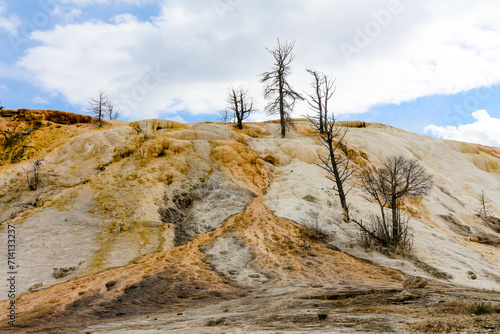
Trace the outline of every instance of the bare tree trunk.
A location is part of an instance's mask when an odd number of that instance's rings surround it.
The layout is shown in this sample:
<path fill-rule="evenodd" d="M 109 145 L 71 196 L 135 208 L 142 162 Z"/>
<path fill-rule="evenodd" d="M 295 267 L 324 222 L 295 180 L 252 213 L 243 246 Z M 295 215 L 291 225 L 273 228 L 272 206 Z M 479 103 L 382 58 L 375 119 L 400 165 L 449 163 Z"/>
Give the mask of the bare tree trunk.
<path fill-rule="evenodd" d="M 333 146 L 333 137 L 332 140 L 328 140 L 329 151 L 330 157 L 330 161 L 332 161 L 332 169 L 334 176 L 337 191 L 343 212 L 345 221 L 348 222 L 350 221 L 349 214 L 349 207 L 346 200 L 346 196 L 343 184 L 345 180 L 343 180 L 339 171 L 338 164 L 334 162 L 338 160 L 335 156 L 335 150 Z"/>
<path fill-rule="evenodd" d="M 319 134 L 318 138 L 323 146 L 328 150 L 328 155 L 325 157 L 319 156 L 322 164 L 316 164 L 327 172 L 332 176 L 326 177 L 335 183 L 334 189 L 338 196 L 343 210 L 344 220 L 346 222 L 350 222 L 349 205 L 347 201 L 347 195 L 350 190 L 345 190 L 345 183 L 352 175 L 355 171 L 355 168 L 349 168 L 350 160 L 348 154 L 344 157 L 340 154 L 336 154 L 336 150 L 343 145 L 343 141 L 348 128 L 346 128 L 337 126 L 334 118 L 333 117 L 328 122 L 323 124 L 324 134 Z M 311 123 L 317 132 L 319 133 L 319 122 L 317 122 L 312 118 L 308 118 Z"/>
<path fill-rule="evenodd" d="M 399 206 L 397 202 L 397 198 L 393 195 L 391 198 L 392 221 L 392 231 L 393 243 L 395 247 L 397 247 L 399 242 L 399 231 L 398 210 Z"/>
<path fill-rule="evenodd" d="M 280 72 L 279 79 L 279 101 L 280 119 L 281 133 L 281 137 L 284 138 L 286 134 L 286 118 L 284 104 L 283 83 L 282 75 Z"/>

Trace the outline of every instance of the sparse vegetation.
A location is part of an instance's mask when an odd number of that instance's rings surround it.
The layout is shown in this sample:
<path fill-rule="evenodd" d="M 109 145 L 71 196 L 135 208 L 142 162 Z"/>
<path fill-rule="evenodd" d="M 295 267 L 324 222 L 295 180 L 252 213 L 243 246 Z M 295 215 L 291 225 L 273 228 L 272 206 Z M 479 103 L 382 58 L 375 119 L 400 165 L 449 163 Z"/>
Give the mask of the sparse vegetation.
<path fill-rule="evenodd" d="M 321 227 L 318 221 L 314 221 L 316 222 L 312 224 L 307 226 L 303 228 L 303 234 L 304 234 L 311 239 L 319 241 L 327 241 L 329 237 L 328 233 Z"/>
<path fill-rule="evenodd" d="M 452 323 L 445 321 L 438 320 L 436 321 L 426 322 L 422 324 L 416 324 L 413 328 L 424 333 L 450 333 L 455 332 L 461 330 L 465 328 L 463 325 Z"/>
<path fill-rule="evenodd" d="M 492 314 L 491 305 L 487 303 L 481 301 L 481 302 L 474 303 L 472 307 L 471 308 L 471 313 L 475 315 L 477 315 Z"/>
<path fill-rule="evenodd" d="M 12 129 L 0 130 L 0 135 L 3 135 L 0 138 L 1 143 L 0 158 L 0 162 L 15 163 L 19 162 L 26 155 L 25 144 L 26 138 L 35 130 L 32 128 L 27 128 L 25 127 L 21 129 L 17 123 Z"/>
<path fill-rule="evenodd" d="M 296 42 L 287 42 L 281 43 L 278 38 L 278 45 L 272 49 L 266 49 L 272 54 L 275 61 L 274 65 L 271 71 L 262 73 L 260 81 L 266 85 L 264 92 L 264 97 L 272 100 L 265 106 L 265 110 L 269 115 L 280 114 L 280 120 L 281 136 L 285 138 L 287 126 L 291 123 L 290 114 L 294 107 L 296 101 L 305 99 L 291 87 L 288 81 L 288 77 L 292 71 L 290 65 L 294 58 L 292 51 Z"/>
<path fill-rule="evenodd" d="M 12 147 L 20 142 L 32 132 L 34 130 L 31 128 L 26 129 L 22 130 L 18 129 L 18 125 L 17 123 L 13 130 L 6 129 L 8 130 L 0 130 L 0 134 L 2 134 L 4 138 L 3 143 L 4 148 Z"/>
<path fill-rule="evenodd" d="M 367 246 L 374 242 L 390 249 L 408 251 L 412 248 L 412 235 L 408 226 L 409 218 L 401 213 L 401 203 L 404 198 L 415 198 L 427 195 L 432 187 L 432 177 L 426 173 L 423 167 L 414 159 L 409 159 L 403 156 L 392 156 L 382 162 L 382 167 L 369 167 L 363 170 L 359 176 L 363 189 L 378 203 L 380 210 L 380 216 L 372 216 L 371 225 L 367 225 L 353 217 L 351 220 L 357 224 L 360 228 L 361 239 Z"/>
<path fill-rule="evenodd" d="M 322 313 L 318 313 L 317 315 L 319 320 L 322 321 L 327 319 L 328 315 L 329 314 Z"/>
<path fill-rule="evenodd" d="M 496 307 L 491 304 L 483 301 L 475 302 L 468 301 L 466 300 L 455 300 L 442 303 L 436 304 L 428 308 L 425 313 L 431 317 L 424 320 L 413 323 L 409 327 L 419 333 L 455 333 L 463 331 L 472 332 L 479 328 L 484 329 L 492 329 L 488 332 L 494 332 L 497 326 L 491 324 L 497 322 L 497 314 L 500 313 L 500 305 Z M 478 315 L 483 315 L 480 317 L 473 317 Z"/>

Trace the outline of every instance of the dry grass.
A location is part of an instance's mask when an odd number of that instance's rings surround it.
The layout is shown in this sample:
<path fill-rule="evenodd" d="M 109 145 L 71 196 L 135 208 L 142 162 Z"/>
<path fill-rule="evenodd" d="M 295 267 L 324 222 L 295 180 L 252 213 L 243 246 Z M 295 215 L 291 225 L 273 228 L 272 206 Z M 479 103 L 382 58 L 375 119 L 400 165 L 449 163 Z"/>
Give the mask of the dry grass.
<path fill-rule="evenodd" d="M 425 309 L 419 318 L 425 318 L 408 326 L 413 331 L 419 333 L 457 333 L 465 331 L 483 332 L 492 332 L 488 330 L 499 329 L 493 324 L 498 324 L 500 319 L 500 304 L 496 305 L 488 302 L 478 301 L 472 301 L 456 300 L 434 305 Z"/>

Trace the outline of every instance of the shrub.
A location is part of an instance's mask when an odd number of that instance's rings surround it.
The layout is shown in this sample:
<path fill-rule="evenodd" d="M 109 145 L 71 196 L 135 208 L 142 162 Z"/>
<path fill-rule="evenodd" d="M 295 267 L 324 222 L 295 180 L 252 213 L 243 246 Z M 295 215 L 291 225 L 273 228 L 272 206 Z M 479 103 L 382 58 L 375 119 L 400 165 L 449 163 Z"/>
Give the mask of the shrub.
<path fill-rule="evenodd" d="M 492 313 L 491 309 L 491 305 L 489 303 L 479 302 L 474 304 L 473 305 L 471 311 L 472 314 L 477 315 L 490 314 Z"/>
<path fill-rule="evenodd" d="M 328 233 L 321 227 L 317 221 L 316 222 L 312 224 L 307 226 L 303 229 L 303 233 L 310 238 L 314 240 L 321 241 L 327 241 L 329 237 Z"/>

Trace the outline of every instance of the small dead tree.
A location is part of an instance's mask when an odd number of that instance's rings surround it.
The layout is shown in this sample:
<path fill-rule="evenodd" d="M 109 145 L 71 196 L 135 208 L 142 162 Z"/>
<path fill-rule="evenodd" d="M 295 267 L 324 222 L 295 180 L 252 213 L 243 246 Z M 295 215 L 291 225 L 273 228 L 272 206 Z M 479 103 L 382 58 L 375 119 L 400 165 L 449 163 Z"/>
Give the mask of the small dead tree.
<path fill-rule="evenodd" d="M 110 112 L 110 106 L 113 110 L 113 103 L 109 101 L 107 97 L 101 89 L 97 98 L 90 98 L 88 104 L 89 102 L 88 112 L 96 116 L 98 123 L 98 127 L 102 127 L 104 122 L 103 120 L 106 115 L 112 117 L 116 112 Z"/>
<path fill-rule="evenodd" d="M 296 42 L 287 42 L 281 43 L 278 38 L 278 45 L 272 49 L 266 48 L 272 55 L 275 61 L 274 65 L 271 71 L 261 74 L 261 82 L 265 84 L 264 97 L 271 100 L 265 107 L 265 111 L 270 115 L 279 114 L 280 118 L 281 136 L 285 138 L 287 125 L 291 123 L 290 115 L 295 105 L 296 100 L 301 100 L 305 99 L 300 94 L 293 90 L 288 81 L 288 78 L 291 72 L 291 63 L 294 59 L 293 50 Z"/>
<path fill-rule="evenodd" d="M 376 201 L 380 209 L 380 216 L 372 217 L 372 226 L 367 226 L 351 216 L 351 220 L 357 224 L 361 229 L 361 231 L 371 239 L 376 241 L 385 247 L 402 248 L 408 248 L 410 242 L 411 236 L 408 229 L 409 218 L 404 216 L 401 212 L 401 203 L 404 198 L 415 198 L 428 195 L 433 184 L 432 180 L 432 176 L 428 175 L 416 159 L 409 159 L 403 156 L 392 156 L 382 162 L 382 167 L 369 167 L 365 169 L 359 174 L 359 178 L 365 191 Z"/>
<path fill-rule="evenodd" d="M 245 89 L 241 86 L 237 88 L 232 86 L 228 89 L 228 93 L 227 104 L 228 102 L 227 108 L 233 112 L 235 120 L 238 128 L 241 129 L 243 128 L 243 121 L 250 116 L 251 112 L 255 110 L 254 107 L 254 103 L 252 98 L 248 97 L 248 89 Z"/>
<path fill-rule="evenodd" d="M 25 172 L 27 179 L 29 190 L 33 191 L 36 190 L 40 182 L 40 169 L 42 164 L 44 160 L 42 157 L 41 159 L 37 159 L 33 164 L 31 170 L 25 171 Z"/>
<path fill-rule="evenodd" d="M 319 125 L 319 131 L 322 135 L 325 131 L 325 125 L 328 121 L 328 103 L 336 89 L 334 85 L 336 80 L 331 78 L 323 73 L 309 69 L 306 71 L 313 76 L 313 80 L 311 85 L 315 93 L 307 94 L 308 96 L 307 102 L 316 115 L 314 118 L 318 121 Z"/>
<path fill-rule="evenodd" d="M 486 197 L 483 189 L 478 199 L 478 202 L 476 211 L 476 215 L 488 221 L 492 218 L 493 218 L 493 214 L 491 210 L 489 209 L 488 204 L 489 206 L 489 201 Z"/>
<path fill-rule="evenodd" d="M 110 120 L 117 120 L 121 115 L 119 111 L 115 109 L 114 104 L 113 102 L 108 100 L 106 106 L 106 113 Z"/>
<path fill-rule="evenodd" d="M 489 217 L 491 213 L 489 209 L 487 207 L 487 201 L 484 194 L 484 189 L 483 191 L 482 189 L 481 194 L 478 199 L 478 207 L 476 210 L 476 214 L 480 217 L 484 218 L 488 218 Z"/>
<path fill-rule="evenodd" d="M 222 123 L 227 123 L 232 117 L 231 112 L 226 108 L 225 107 L 224 112 L 223 110 L 218 118 Z"/>

